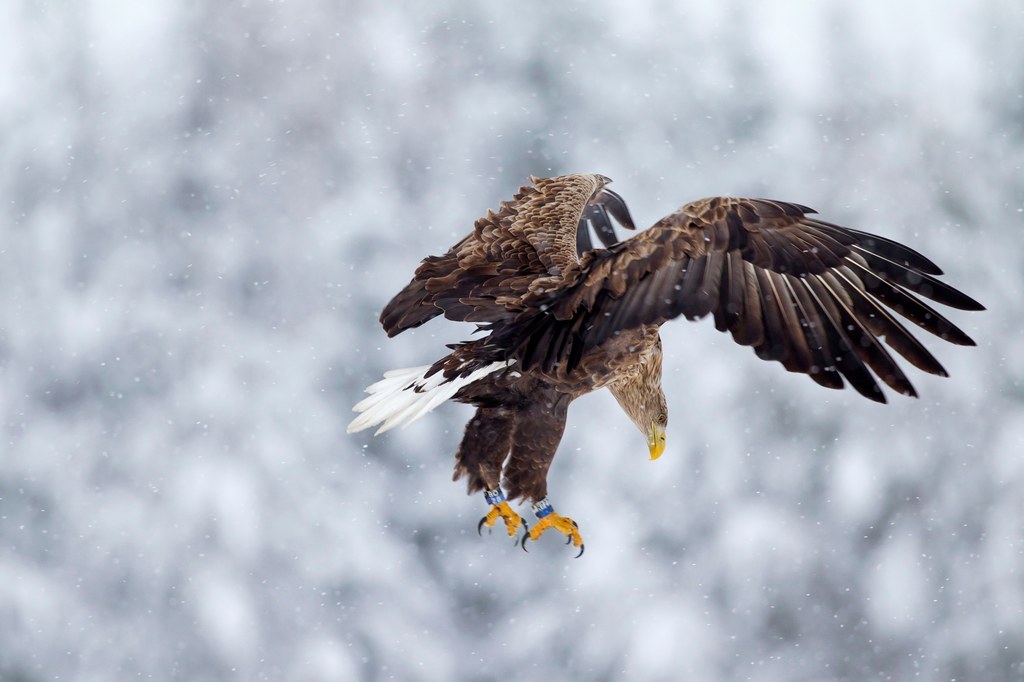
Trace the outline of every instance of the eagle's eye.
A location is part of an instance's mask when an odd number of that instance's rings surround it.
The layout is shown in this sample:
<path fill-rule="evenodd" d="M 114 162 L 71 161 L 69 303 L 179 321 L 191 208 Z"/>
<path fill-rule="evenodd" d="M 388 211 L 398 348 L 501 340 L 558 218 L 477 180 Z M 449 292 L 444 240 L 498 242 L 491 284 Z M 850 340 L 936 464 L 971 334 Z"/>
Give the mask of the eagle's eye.
<path fill-rule="evenodd" d="M 664 413 L 660 413 L 657 418 L 656 420 L 658 424 L 663 425 L 667 423 L 667 417 Z"/>

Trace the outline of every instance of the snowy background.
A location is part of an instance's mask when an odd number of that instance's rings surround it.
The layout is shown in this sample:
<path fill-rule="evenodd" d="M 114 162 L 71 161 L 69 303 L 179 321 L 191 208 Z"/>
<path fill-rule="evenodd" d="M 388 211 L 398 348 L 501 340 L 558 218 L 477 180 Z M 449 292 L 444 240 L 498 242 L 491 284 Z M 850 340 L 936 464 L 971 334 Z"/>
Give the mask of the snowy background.
<path fill-rule="evenodd" d="M 385 3 L 327 0 L 196 2 L 92 0 L 0 3 L 0 204 L 4 211 L 0 264 L 0 680 L 365 680 L 1019 680 L 1024 678 L 1024 234 L 1024 10 L 1018 2 L 713 2 Z M 920 248 L 990 311 L 951 314 L 980 344 L 976 349 L 929 343 L 953 378 L 911 376 L 923 397 L 876 406 L 850 392 L 830 392 L 755 357 L 705 322 L 665 327 L 670 448 L 658 463 L 607 393 L 578 401 L 549 481 L 556 506 L 579 521 L 588 548 L 583 558 L 546 537 L 526 555 L 503 536 L 476 537 L 484 502 L 450 481 L 452 457 L 471 409 L 449 404 L 408 429 L 377 438 L 345 435 L 351 406 L 384 369 L 430 362 L 469 330 L 443 321 L 388 341 L 375 317 L 425 254 L 442 252 L 527 177 L 577 171 L 607 174 L 645 226 L 688 200 L 711 194 L 767 196 L 812 205 L 828 220 L 884 234 Z"/>

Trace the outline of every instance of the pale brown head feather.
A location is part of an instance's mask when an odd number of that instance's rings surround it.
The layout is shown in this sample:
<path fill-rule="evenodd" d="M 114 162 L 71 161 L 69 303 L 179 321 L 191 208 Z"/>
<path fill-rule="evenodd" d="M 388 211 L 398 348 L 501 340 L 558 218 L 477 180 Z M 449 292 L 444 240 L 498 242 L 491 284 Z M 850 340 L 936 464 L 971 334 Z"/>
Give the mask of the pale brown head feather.
<path fill-rule="evenodd" d="M 654 344 L 641 352 L 640 362 L 637 366 L 637 371 L 625 373 L 622 378 L 608 387 L 628 417 L 644 435 L 650 449 L 652 458 L 657 458 L 664 448 L 665 432 L 668 420 L 667 401 L 661 384 L 662 370 L 662 347 L 659 335 Z"/>

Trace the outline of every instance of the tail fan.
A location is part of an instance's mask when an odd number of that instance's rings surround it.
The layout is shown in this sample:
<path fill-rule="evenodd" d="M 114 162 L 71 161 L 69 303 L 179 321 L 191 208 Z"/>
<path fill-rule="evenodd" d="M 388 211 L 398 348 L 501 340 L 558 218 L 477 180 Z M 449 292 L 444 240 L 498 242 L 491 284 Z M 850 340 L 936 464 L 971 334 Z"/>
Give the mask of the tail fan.
<path fill-rule="evenodd" d="M 452 397 L 462 388 L 510 365 L 512 361 L 501 361 L 486 365 L 464 376 L 445 377 L 442 372 L 436 372 L 429 377 L 425 376 L 432 366 L 428 365 L 411 368 L 391 370 L 385 373 L 383 379 L 369 386 L 366 390 L 370 395 L 353 407 L 353 411 L 360 413 L 347 427 L 347 432 L 352 433 L 380 424 L 375 435 L 400 425 L 406 426 Z"/>

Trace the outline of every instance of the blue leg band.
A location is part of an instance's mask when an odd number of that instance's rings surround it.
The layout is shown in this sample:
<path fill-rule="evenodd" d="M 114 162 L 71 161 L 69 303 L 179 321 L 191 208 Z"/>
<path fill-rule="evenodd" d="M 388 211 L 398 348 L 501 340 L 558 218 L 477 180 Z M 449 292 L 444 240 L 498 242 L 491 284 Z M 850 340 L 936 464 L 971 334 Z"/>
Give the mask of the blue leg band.
<path fill-rule="evenodd" d="M 538 519 L 542 519 L 554 512 L 553 507 L 546 496 L 545 498 L 544 498 L 533 505 L 533 511 Z"/>

